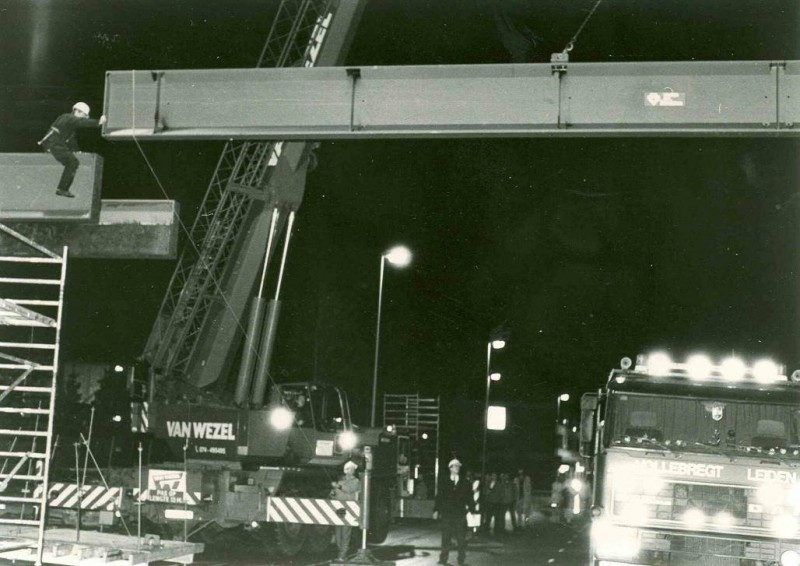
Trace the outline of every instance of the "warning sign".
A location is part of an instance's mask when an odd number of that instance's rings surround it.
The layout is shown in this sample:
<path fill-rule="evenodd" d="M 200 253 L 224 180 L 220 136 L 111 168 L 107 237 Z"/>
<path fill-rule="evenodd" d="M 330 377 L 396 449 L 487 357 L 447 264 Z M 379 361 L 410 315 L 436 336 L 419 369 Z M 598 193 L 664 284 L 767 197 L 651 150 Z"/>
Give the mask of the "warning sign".
<path fill-rule="evenodd" d="M 200 497 L 200 492 L 187 492 L 187 481 L 186 472 L 177 470 L 164 470 L 150 469 L 148 472 L 148 487 L 147 491 L 141 498 L 141 500 L 159 503 L 187 504 L 194 505 L 198 504 Z"/>

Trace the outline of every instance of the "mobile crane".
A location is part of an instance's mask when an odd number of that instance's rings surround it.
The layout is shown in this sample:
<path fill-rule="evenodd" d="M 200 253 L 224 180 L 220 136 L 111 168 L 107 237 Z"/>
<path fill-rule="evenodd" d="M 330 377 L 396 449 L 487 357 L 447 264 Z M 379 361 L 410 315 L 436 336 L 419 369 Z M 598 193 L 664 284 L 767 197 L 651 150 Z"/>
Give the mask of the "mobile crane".
<path fill-rule="evenodd" d="M 142 357 L 149 369 L 148 398 L 137 405 L 138 411 L 147 408 L 149 431 L 169 445 L 173 463 L 147 468 L 147 489 L 138 493 L 146 519 L 163 527 L 180 518 L 189 532 L 214 522 L 225 527 L 275 521 L 277 544 L 285 554 L 323 550 L 331 539 L 331 526 L 342 519 L 322 502 L 347 459 L 362 460 L 362 450 L 370 447 L 374 463 L 371 486 L 370 538 L 380 543 L 387 535 L 391 513 L 390 493 L 396 482 L 396 437 L 378 429 L 358 429 L 351 421 L 347 395 L 335 386 L 316 383 L 269 384 L 269 367 L 280 305 L 279 294 L 295 211 L 300 204 L 313 149 L 310 143 L 254 142 L 227 142 L 190 235 L 197 248 L 181 256 Z M 360 1 L 285 0 L 281 5 L 257 67 L 335 65 L 343 59 L 366 2 Z M 275 298 L 266 303 L 263 292 L 276 241 L 286 231 Z M 236 372 L 237 361 L 239 366 L 234 395 L 219 395 L 208 390 Z M 246 330 L 243 324 L 250 297 L 254 297 Z M 279 497 L 294 498 L 283 509 Z"/>

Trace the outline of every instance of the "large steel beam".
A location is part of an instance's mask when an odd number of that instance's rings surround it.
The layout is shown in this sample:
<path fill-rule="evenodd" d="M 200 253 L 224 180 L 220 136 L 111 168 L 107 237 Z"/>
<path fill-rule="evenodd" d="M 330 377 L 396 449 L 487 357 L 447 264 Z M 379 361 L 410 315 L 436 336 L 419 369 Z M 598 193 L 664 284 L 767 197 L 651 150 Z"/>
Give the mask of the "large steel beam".
<path fill-rule="evenodd" d="M 797 136 L 800 132 L 800 61 L 750 61 L 742 62 L 567 63 L 560 65 L 551 64 L 393 67 L 135 71 L 108 72 L 106 79 L 105 137 L 109 139 L 289 139 L 451 137 L 580 136 Z"/>

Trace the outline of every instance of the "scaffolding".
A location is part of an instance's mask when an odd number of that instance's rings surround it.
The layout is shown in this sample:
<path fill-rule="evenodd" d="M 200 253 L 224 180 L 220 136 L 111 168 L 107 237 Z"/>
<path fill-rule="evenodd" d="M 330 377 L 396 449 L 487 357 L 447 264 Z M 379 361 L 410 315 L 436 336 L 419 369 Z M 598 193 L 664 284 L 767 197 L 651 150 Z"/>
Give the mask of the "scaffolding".
<path fill-rule="evenodd" d="M 414 478 L 419 477 L 421 467 L 423 474 L 433 471 L 434 485 L 434 490 L 438 489 L 439 467 L 440 409 L 440 398 L 422 397 L 418 394 L 384 394 L 383 403 L 383 426 L 393 426 L 398 434 L 408 436 L 412 443 L 412 459 L 417 467 L 414 471 Z"/>
<path fill-rule="evenodd" d="M 24 243 L 30 252 L 27 256 L 0 256 L 0 412 L 2 419 L 0 432 L 0 524 L 37 529 L 35 564 L 42 564 L 46 511 L 59 352 L 59 345 L 67 263 L 67 247 L 59 255 L 39 245 L 4 225 L 0 224 L 4 237 L 12 237 Z"/>

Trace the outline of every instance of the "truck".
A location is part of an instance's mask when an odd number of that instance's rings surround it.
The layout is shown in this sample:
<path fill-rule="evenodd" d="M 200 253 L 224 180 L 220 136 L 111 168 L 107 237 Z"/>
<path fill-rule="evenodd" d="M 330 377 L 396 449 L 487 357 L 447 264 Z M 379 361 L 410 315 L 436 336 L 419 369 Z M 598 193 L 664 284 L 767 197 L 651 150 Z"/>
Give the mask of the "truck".
<path fill-rule="evenodd" d="M 581 452 L 589 461 L 594 483 L 591 504 L 590 565 L 675 565 L 788 566 L 800 563 L 800 371 L 787 378 L 782 367 L 767 359 L 750 364 L 734 356 L 715 362 L 700 353 L 678 363 L 661 351 L 635 359 L 623 358 L 619 369 L 614 369 L 602 389 L 583 395 L 580 433 Z"/>

